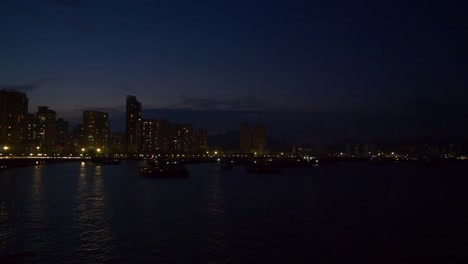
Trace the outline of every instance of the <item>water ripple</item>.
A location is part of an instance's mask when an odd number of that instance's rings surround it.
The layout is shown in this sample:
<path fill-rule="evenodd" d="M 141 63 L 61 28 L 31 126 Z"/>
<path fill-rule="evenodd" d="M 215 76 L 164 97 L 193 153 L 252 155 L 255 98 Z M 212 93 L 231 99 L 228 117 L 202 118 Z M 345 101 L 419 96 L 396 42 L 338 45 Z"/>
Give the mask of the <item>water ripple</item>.
<path fill-rule="evenodd" d="M 390 170 L 364 166 L 353 169 L 344 165 L 317 170 L 287 170 L 282 175 L 248 175 L 238 168 L 225 172 L 214 168 L 211 163 L 189 166 L 190 177 L 183 181 L 170 179 L 158 180 L 142 178 L 134 174 L 141 163 L 126 162 L 123 166 L 97 166 L 83 162 L 79 163 L 23 168 L 0 173 L 0 263 L 11 255 L 26 263 L 251 263 L 279 262 L 283 263 L 324 261 L 335 262 L 333 256 L 350 257 L 370 255 L 393 256 L 394 262 L 415 263 L 418 256 L 437 256 L 452 263 L 467 256 L 462 230 L 466 221 L 466 200 L 460 199 L 465 193 L 466 177 L 450 178 L 450 182 L 436 172 L 414 180 L 416 174 L 424 171 L 417 168 L 392 174 Z M 460 176 L 467 174 L 465 169 L 460 172 Z"/>

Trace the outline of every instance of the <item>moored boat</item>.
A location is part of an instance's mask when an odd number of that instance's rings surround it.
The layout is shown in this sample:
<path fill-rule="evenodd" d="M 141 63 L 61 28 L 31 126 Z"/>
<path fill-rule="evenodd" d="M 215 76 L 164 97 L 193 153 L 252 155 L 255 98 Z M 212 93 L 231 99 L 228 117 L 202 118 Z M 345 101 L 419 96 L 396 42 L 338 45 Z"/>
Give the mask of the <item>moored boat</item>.
<path fill-rule="evenodd" d="M 221 164 L 221 168 L 224 170 L 232 170 L 233 168 L 233 164 L 227 163 L 223 164 Z"/>
<path fill-rule="evenodd" d="M 158 178 L 159 177 L 187 177 L 189 173 L 188 171 L 183 164 L 175 162 L 157 162 L 155 163 L 151 163 L 151 165 L 149 166 L 144 166 L 139 168 L 139 173 L 141 176 Z"/>
<path fill-rule="evenodd" d="M 121 165 L 122 163 L 122 161 L 118 159 L 109 158 L 105 157 L 94 157 L 96 158 L 92 158 L 91 161 L 92 162 L 96 164 L 105 165 Z"/>
<path fill-rule="evenodd" d="M 234 162 L 232 161 L 222 161 L 221 163 L 220 161 L 220 165 L 221 169 L 226 170 L 232 170 L 234 165 Z"/>
<path fill-rule="evenodd" d="M 265 173 L 276 174 L 281 172 L 282 168 L 273 164 L 263 163 L 257 163 L 253 162 L 255 163 L 246 164 L 245 167 L 246 172 L 251 173 Z"/>

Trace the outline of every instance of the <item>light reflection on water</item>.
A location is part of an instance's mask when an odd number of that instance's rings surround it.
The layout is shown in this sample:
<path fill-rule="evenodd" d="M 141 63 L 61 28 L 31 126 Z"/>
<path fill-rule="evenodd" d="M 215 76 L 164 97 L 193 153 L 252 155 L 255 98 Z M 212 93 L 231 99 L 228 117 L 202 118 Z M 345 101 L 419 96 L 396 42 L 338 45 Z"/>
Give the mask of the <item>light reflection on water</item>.
<path fill-rule="evenodd" d="M 168 263 L 181 262 L 202 263 L 315 262 L 332 262 L 338 253 L 354 260 L 371 255 L 375 263 L 385 263 L 381 256 L 397 256 L 401 259 L 390 259 L 389 263 L 416 263 L 405 257 L 435 254 L 456 264 L 456 256 L 468 257 L 461 245 L 466 240 L 459 230 L 466 225 L 466 200 L 460 199 L 466 192 L 466 169 L 457 169 L 451 176 L 444 168 L 431 170 L 418 167 L 399 167 L 341 166 L 312 169 L 285 170 L 279 175 L 249 175 L 239 168 L 228 171 L 214 170 L 214 164 L 198 164 L 189 167 L 190 174 L 187 179 L 149 179 L 136 175 L 139 163 L 126 162 L 123 166 L 98 166 L 86 163 L 61 164 L 17 169 L 0 173 L 0 263 L 4 253 L 32 251 L 38 253 L 31 263 Z M 397 225 L 382 218 L 389 213 L 403 220 Z M 393 236 L 393 230 L 398 231 L 398 236 Z M 452 234 L 449 240 L 445 234 Z"/>
<path fill-rule="evenodd" d="M 7 238 L 14 235 L 14 230 L 11 229 L 8 224 L 9 220 L 9 215 L 8 210 L 6 207 L 6 202 L 4 201 L 0 201 L 0 251 L 2 251 L 8 248 Z"/>
<path fill-rule="evenodd" d="M 51 228 L 51 224 L 48 213 L 48 204 L 44 196 L 44 183 L 43 166 L 35 166 L 33 172 L 33 182 L 31 186 L 30 197 L 28 207 L 28 215 L 29 221 L 27 222 L 28 238 L 29 250 L 36 251 L 41 251 L 49 246 L 51 233 L 45 230 Z"/>
<path fill-rule="evenodd" d="M 79 250 L 83 256 L 87 256 L 96 262 L 101 262 L 108 261 L 111 257 L 115 246 L 111 241 L 115 239 L 110 226 L 110 217 L 108 213 L 106 193 L 103 188 L 103 182 L 102 167 L 98 166 L 92 167 L 87 166 L 83 163 L 80 169 L 80 174 L 77 186 L 77 193 L 75 199 L 75 206 L 73 212 L 73 221 L 76 227 L 80 245 Z"/>
<path fill-rule="evenodd" d="M 217 257 L 226 256 L 229 238 L 229 231 L 228 224 L 226 220 L 225 201 L 225 196 L 222 187 L 221 179 L 222 175 L 220 170 L 216 170 L 211 175 L 208 183 L 209 193 L 209 199 L 206 208 L 208 225 L 209 229 L 206 235 L 207 243 L 206 252 L 212 254 L 217 255 Z"/>

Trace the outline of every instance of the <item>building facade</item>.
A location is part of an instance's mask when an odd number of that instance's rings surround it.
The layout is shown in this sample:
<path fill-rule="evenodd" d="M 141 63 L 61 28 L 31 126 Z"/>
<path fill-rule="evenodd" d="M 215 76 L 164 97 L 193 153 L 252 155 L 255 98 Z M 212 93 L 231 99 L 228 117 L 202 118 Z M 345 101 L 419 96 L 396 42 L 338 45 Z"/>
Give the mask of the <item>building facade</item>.
<path fill-rule="evenodd" d="M 241 153 L 250 153 L 252 148 L 252 135 L 250 125 L 247 123 L 243 123 L 240 128 L 240 149 Z"/>
<path fill-rule="evenodd" d="M 127 95 L 126 100 L 126 129 L 125 133 L 126 139 L 125 138 L 126 148 L 127 154 L 133 155 L 138 154 L 140 150 L 141 140 L 141 128 L 142 108 L 141 103 L 137 100 L 135 96 Z"/>
<path fill-rule="evenodd" d="M 208 150 L 207 139 L 207 131 L 203 129 L 198 129 L 195 131 L 194 138 L 194 152 L 197 153 L 204 153 Z"/>
<path fill-rule="evenodd" d="M 267 152 L 266 127 L 262 124 L 258 124 L 258 123 L 254 125 L 252 136 L 252 152 L 261 155 L 265 154 Z"/>
<path fill-rule="evenodd" d="M 57 152 L 63 154 L 69 152 L 70 148 L 69 147 L 69 123 L 60 117 L 56 122 L 56 136 L 55 140 L 56 148 Z"/>
<path fill-rule="evenodd" d="M 192 124 L 188 124 L 172 123 L 171 126 L 171 152 L 177 154 L 182 154 L 191 153 L 195 150 L 193 148 L 194 138 L 194 130 Z"/>
<path fill-rule="evenodd" d="M 35 155 L 39 154 L 40 153 L 39 130 L 38 119 L 37 119 L 35 114 L 29 114 L 29 112 L 26 116 L 25 121 L 25 135 L 23 141 L 23 145 L 26 154 L 29 153 Z"/>
<path fill-rule="evenodd" d="M 24 151 L 22 143 L 25 137 L 26 130 L 26 124 L 25 119 L 28 112 L 28 99 L 25 93 L 7 89 L 2 89 L 0 92 L 0 152 L 20 154 Z"/>
<path fill-rule="evenodd" d="M 85 152 L 91 155 L 100 155 L 109 153 L 109 117 L 108 113 L 104 112 L 96 111 L 83 111 L 83 147 L 85 150 Z"/>
<path fill-rule="evenodd" d="M 248 123 L 243 123 L 240 128 L 240 151 L 246 154 L 263 155 L 268 153 L 267 144 L 266 127 L 262 124 L 258 123 L 254 125 L 252 130 Z"/>
<path fill-rule="evenodd" d="M 111 138 L 111 143 L 110 152 L 114 155 L 121 155 L 125 154 L 125 133 L 123 132 L 113 132 Z"/>
<path fill-rule="evenodd" d="M 166 153 L 170 152 L 171 144 L 170 146 L 171 140 L 171 125 L 167 120 L 160 118 L 158 119 L 157 120 L 157 142 L 156 144 L 158 153 Z"/>
<path fill-rule="evenodd" d="M 55 144 L 56 134 L 56 112 L 50 109 L 46 106 L 38 106 L 38 110 L 36 114 L 36 118 L 38 134 L 38 147 L 40 148 L 40 152 L 44 154 L 52 154 L 56 152 Z"/>
<path fill-rule="evenodd" d="M 76 154 L 84 154 L 83 137 L 83 124 L 78 124 L 78 125 L 72 128 L 72 133 L 71 131 L 69 142 L 70 140 L 70 152 Z"/>
<path fill-rule="evenodd" d="M 157 154 L 166 153 L 170 152 L 172 147 L 171 143 L 172 136 L 171 131 L 174 127 L 169 122 L 164 119 L 158 118 L 160 119 L 142 119 L 142 127 L 141 136 L 142 148 L 142 152 L 146 154 Z M 177 136 L 174 137 L 177 143 L 175 147 L 178 150 L 173 153 L 180 151 L 181 154 L 184 148 L 188 148 L 187 143 L 183 141 L 184 137 L 182 136 L 184 132 L 187 133 L 187 129 L 183 129 L 188 127 L 183 125 L 179 128 L 176 124 L 178 131 L 176 132 Z"/>
<path fill-rule="evenodd" d="M 157 120 L 155 119 L 142 119 L 141 126 L 141 152 L 145 154 L 152 154 L 156 153 L 157 149 L 157 137 L 158 131 Z"/>

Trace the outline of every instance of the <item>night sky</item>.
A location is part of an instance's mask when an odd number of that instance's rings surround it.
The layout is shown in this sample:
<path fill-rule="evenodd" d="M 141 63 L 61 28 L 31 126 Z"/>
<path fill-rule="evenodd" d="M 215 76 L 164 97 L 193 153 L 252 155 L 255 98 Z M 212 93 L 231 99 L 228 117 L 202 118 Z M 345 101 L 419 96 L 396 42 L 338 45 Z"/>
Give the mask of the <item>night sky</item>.
<path fill-rule="evenodd" d="M 348 1 L 242 1 L 106 1 L 58 0 L 40 1 L 0 0 L 0 89 L 13 89 L 26 92 L 30 100 L 30 112 L 36 112 L 37 105 L 47 105 L 74 124 L 80 122 L 83 110 L 101 110 L 110 112 L 112 131 L 123 130 L 126 94 L 134 95 L 142 102 L 146 118 L 162 117 L 174 122 L 189 122 L 206 129 L 212 134 L 238 129 L 243 121 L 265 123 L 271 136 L 292 143 L 322 144 L 344 139 L 402 139 L 422 137 L 466 137 L 468 133 L 468 77 L 468 23 L 462 1 Z"/>

